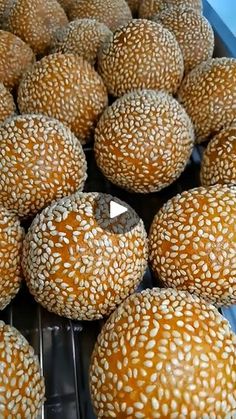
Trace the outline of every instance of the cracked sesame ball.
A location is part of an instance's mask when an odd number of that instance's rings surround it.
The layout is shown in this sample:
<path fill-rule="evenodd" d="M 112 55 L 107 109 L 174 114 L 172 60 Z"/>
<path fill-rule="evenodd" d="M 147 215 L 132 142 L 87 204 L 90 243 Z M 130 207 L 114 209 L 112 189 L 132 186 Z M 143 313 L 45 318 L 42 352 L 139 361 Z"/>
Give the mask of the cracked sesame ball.
<path fill-rule="evenodd" d="M 11 90 L 18 87 L 18 85 L 22 76 L 26 71 L 35 61 L 35 57 L 33 52 L 29 46 L 23 41 L 18 37 L 11 33 L 6 31 L 0 30 L 0 83 L 4 83 L 5 87 Z"/>
<path fill-rule="evenodd" d="M 220 418 L 231 417 L 235 413 L 236 399 L 236 338 L 227 322 L 214 306 L 206 304 L 204 300 L 185 292 L 169 289 L 163 290 L 156 288 L 129 296 L 110 317 L 103 327 L 93 352 L 90 369 L 90 388 L 94 409 L 98 418 L 115 418 L 119 419 L 148 418 Z"/>
<path fill-rule="evenodd" d="M 69 23 L 70 24 L 57 33 L 57 41 L 53 52 L 68 53 L 72 53 L 80 56 L 87 60 L 91 65 L 95 65 L 97 61 L 98 52 L 104 41 L 112 34 L 108 27 L 94 19 L 77 19 Z"/>
<path fill-rule="evenodd" d="M 236 298 L 236 186 L 217 185 L 207 188 L 201 187 L 179 194 L 167 202 L 155 217 L 150 230 L 150 261 L 154 274 L 160 278 L 165 286 L 189 291 L 203 297 L 207 301 L 218 306 L 236 304 Z"/>
<path fill-rule="evenodd" d="M 166 8 L 158 15 L 154 17 L 154 21 L 162 23 L 168 30 L 174 34 L 178 42 L 182 52 L 184 60 L 185 73 L 187 73 L 200 63 L 209 59 L 212 58 L 214 47 L 214 33 L 210 24 L 207 19 L 192 8 L 185 8 L 187 6 Z"/>
<path fill-rule="evenodd" d="M 27 418 L 36 419 L 43 404 L 45 391 L 44 380 L 41 373 L 38 358 L 34 353 L 33 349 L 19 331 L 13 327 L 0 321 L 0 364 L 1 368 L 0 381 L 0 387 L 1 391 L 0 398 L 0 416 L 3 418 L 15 419 L 22 418 Z"/>
<path fill-rule="evenodd" d="M 40 115 L 25 115 L 13 117 L 0 126 L 0 204 L 16 213 L 21 217 L 33 215 L 56 199 L 82 189 L 86 178 L 86 159 L 81 145 L 71 131 L 57 120 Z"/>
<path fill-rule="evenodd" d="M 118 27 L 124 25 L 132 19 L 132 15 L 128 5 L 125 0 L 77 0 L 72 3 L 68 10 L 68 15 L 70 20 L 73 20 L 77 18 L 81 19 L 84 18 L 95 19 L 100 22 L 105 24 L 111 31 L 115 31 Z"/>
<path fill-rule="evenodd" d="M 214 58 L 200 64 L 191 71 L 184 79 L 178 93 L 178 98 L 180 102 L 184 106 L 194 125 L 198 143 L 202 142 L 206 140 L 211 136 L 217 134 L 220 130 L 233 122 L 236 117 L 236 109 L 235 105 L 236 97 L 236 58 Z"/>
<path fill-rule="evenodd" d="M 20 221 L 14 214 L 0 205 L 0 279 L 1 277 L 0 286 L 0 310 L 3 310 L 15 296 L 19 290 L 22 278 L 21 265 L 21 256 L 24 232 L 23 228 L 20 225 Z"/>
<path fill-rule="evenodd" d="M 7 17 L 6 28 L 11 32 L 20 37 L 25 42 L 30 45 L 35 54 L 40 55 L 46 54 L 50 49 L 54 40 L 55 32 L 61 27 L 67 24 L 68 20 L 64 10 L 56 0 L 33 0 L 16 0 L 13 6 L 11 7 Z"/>
<path fill-rule="evenodd" d="M 65 54 L 57 53 L 45 57 L 34 65 L 31 71 L 26 74 L 22 80 L 18 92 L 18 105 L 21 113 L 38 113 L 47 115 L 56 118 L 69 127 L 83 144 L 90 139 L 99 118 L 105 107 L 107 106 L 108 100 L 106 88 L 101 78 L 87 61 L 79 57 L 72 54 Z"/>
<path fill-rule="evenodd" d="M 14 115 L 16 111 L 16 108 L 13 97 L 11 94 L 5 87 L 1 82 L 0 85 L 0 124 L 4 122 L 7 118 Z"/>
<path fill-rule="evenodd" d="M 95 134 L 95 154 L 98 166 L 106 177 L 115 184 L 131 191 L 144 193 L 157 191 L 167 186 L 180 176 L 185 167 L 193 149 L 194 139 L 192 124 L 185 111 L 174 98 L 163 92 L 148 90 L 140 90 L 125 95 L 112 104 L 103 114 L 97 126 Z"/>
<path fill-rule="evenodd" d="M 110 94 L 117 97 L 133 90 L 142 88 L 162 90 L 172 93 L 176 92 L 182 80 L 184 68 L 182 53 L 174 36 L 168 30 L 158 23 L 146 20 L 136 19 L 124 26 L 119 28 L 103 45 L 100 51 L 98 59 L 98 71 L 102 77 L 107 87 Z"/>
<path fill-rule="evenodd" d="M 201 168 L 201 181 L 202 185 L 207 186 L 218 184 L 236 184 L 236 122 L 230 126 L 224 129 L 210 141 L 204 153 Z"/>
<path fill-rule="evenodd" d="M 140 6 L 139 9 L 139 17 L 145 19 L 150 19 L 160 12 L 165 9 L 171 8 L 176 6 L 180 7 L 184 6 L 185 7 L 191 8 L 196 11 L 201 13 L 202 11 L 202 0 L 141 0 Z"/>
<path fill-rule="evenodd" d="M 23 268 L 27 284 L 32 294 L 39 303 L 48 310 L 60 315 L 73 319 L 82 320 L 94 320 L 110 314 L 138 285 L 142 278 L 147 264 L 147 241 L 145 229 L 142 220 L 138 218 L 137 224 L 132 222 L 137 216 L 133 209 L 129 208 L 120 222 L 123 226 L 119 225 L 116 218 L 112 219 L 107 215 L 107 208 L 114 197 L 110 195 L 95 193 L 80 193 L 64 198 L 47 208 L 37 215 L 31 226 L 24 242 L 23 259 Z M 125 205 L 121 200 L 119 205 Z M 127 231 L 124 227 L 128 227 Z"/>

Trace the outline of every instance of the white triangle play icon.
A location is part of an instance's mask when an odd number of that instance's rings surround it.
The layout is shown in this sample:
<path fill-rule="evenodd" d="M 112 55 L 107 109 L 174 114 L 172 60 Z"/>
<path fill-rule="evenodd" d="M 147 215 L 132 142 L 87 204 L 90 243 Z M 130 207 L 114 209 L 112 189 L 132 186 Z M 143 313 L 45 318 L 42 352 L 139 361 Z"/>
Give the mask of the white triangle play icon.
<path fill-rule="evenodd" d="M 125 206 L 121 205 L 116 202 L 111 200 L 110 203 L 110 218 L 114 218 L 128 211 L 128 210 Z"/>

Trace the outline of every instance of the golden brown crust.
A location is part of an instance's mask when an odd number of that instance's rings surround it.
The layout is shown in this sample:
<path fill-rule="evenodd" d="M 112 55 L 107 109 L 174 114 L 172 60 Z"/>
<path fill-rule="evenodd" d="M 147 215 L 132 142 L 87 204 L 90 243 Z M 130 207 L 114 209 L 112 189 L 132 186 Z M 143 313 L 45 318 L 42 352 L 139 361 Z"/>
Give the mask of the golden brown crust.
<path fill-rule="evenodd" d="M 198 12 L 202 12 L 202 0 L 141 0 L 140 6 L 139 9 L 139 16 L 140 18 L 149 19 L 153 18 L 154 16 L 163 10 L 167 8 L 172 8 L 172 6 L 183 6 L 190 7 Z"/>
<path fill-rule="evenodd" d="M 16 111 L 16 108 L 13 97 L 11 94 L 5 87 L 1 82 L 0 85 L 0 124 L 4 122 L 7 118 L 14 115 Z"/>

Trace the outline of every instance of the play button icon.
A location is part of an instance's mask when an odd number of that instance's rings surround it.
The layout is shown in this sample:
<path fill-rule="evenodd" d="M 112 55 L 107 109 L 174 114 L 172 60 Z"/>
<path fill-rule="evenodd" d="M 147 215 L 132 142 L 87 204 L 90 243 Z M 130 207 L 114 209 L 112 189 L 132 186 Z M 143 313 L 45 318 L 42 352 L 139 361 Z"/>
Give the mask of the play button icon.
<path fill-rule="evenodd" d="M 128 211 L 128 208 L 123 205 L 121 205 L 113 200 L 111 200 L 110 203 L 110 218 L 114 218 L 123 214 Z"/>

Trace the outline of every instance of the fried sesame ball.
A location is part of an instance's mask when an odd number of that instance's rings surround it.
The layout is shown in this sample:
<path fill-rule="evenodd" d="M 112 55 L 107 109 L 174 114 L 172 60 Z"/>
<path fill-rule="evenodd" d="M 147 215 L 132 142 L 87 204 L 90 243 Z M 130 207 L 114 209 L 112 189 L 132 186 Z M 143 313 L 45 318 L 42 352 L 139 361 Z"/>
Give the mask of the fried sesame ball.
<path fill-rule="evenodd" d="M 8 117 L 13 116 L 15 113 L 16 109 L 13 97 L 11 94 L 5 87 L 1 82 L 0 85 L 0 124 L 5 121 Z"/>
<path fill-rule="evenodd" d="M 51 48 L 54 38 L 55 32 L 61 27 L 67 24 L 68 20 L 64 10 L 56 0 L 16 0 L 13 7 L 10 10 L 7 17 L 7 22 L 6 26 L 8 30 L 18 36 L 24 41 L 30 45 L 35 54 L 42 55 L 46 54 Z"/>
<path fill-rule="evenodd" d="M 98 120 L 108 101 L 106 88 L 101 78 L 87 61 L 79 57 L 72 54 L 65 54 L 57 53 L 43 58 L 33 66 L 32 70 L 27 73 L 20 84 L 18 94 L 18 103 L 21 113 L 40 113 L 56 118 L 68 126 L 83 144 L 90 139 Z"/>
<path fill-rule="evenodd" d="M 115 96 L 120 96 L 132 90 L 144 88 L 162 90 L 172 93 L 176 92 L 182 80 L 184 68 L 182 54 L 178 44 L 174 36 L 168 30 L 158 23 L 145 20 L 137 19 L 118 29 L 110 39 L 102 46 L 98 59 L 98 70 L 102 77 L 110 93 Z"/>
<path fill-rule="evenodd" d="M 77 18 L 81 19 L 84 18 L 95 19 L 102 23 L 104 23 L 110 30 L 114 31 L 120 26 L 124 25 L 132 19 L 132 15 L 128 5 L 125 0 L 77 0 L 71 5 L 68 11 L 69 20 L 73 20 Z"/>
<path fill-rule="evenodd" d="M 91 395 L 97 418 L 131 419 L 136 418 L 189 418 L 193 419 L 208 418 L 226 418 L 235 413 L 236 399 L 236 338 L 227 322 L 214 306 L 206 304 L 204 300 L 185 292 L 169 289 L 163 290 L 156 288 L 129 296 L 109 318 L 99 335 L 92 357 L 90 371 L 90 383 Z"/>
<path fill-rule="evenodd" d="M 178 100 L 182 103 L 194 124 L 198 143 L 202 142 L 219 132 L 223 128 L 232 123 L 236 117 L 236 109 L 235 105 L 236 97 L 236 58 L 214 58 L 200 64 L 191 71 L 184 79 L 178 93 Z"/>
<path fill-rule="evenodd" d="M 140 6 L 139 9 L 139 17 L 145 19 L 150 19 L 163 10 L 168 8 L 172 8 L 174 6 L 184 6 L 189 8 L 190 7 L 198 12 L 198 13 L 202 11 L 202 0 L 141 0 Z"/>
<path fill-rule="evenodd" d="M 232 304 L 236 303 L 236 187 L 224 185 L 216 185 L 207 188 L 201 187 L 186 191 L 169 200 L 157 214 L 152 224 L 150 234 L 150 260 L 154 274 L 160 278 L 165 286 L 189 291 L 203 297 L 207 301 L 219 306 Z"/>
<path fill-rule="evenodd" d="M 102 115 L 95 132 L 95 154 L 98 166 L 106 177 L 115 184 L 132 191 L 144 193 L 158 191 L 171 183 L 178 177 L 184 169 L 191 154 L 194 142 L 193 128 L 189 118 L 184 110 L 175 99 L 166 93 L 149 90 L 141 90 L 126 94 L 111 105 Z"/>
<path fill-rule="evenodd" d="M 147 239 L 143 223 L 139 218 L 137 224 L 132 224 L 135 213 L 131 208 L 126 213 L 122 222 L 125 226 L 133 226 L 126 231 L 120 230 L 116 218 L 110 219 L 107 215 L 106 209 L 113 197 L 109 195 L 96 193 L 79 193 L 64 198 L 47 208 L 37 215 L 31 226 L 24 242 L 23 259 L 23 269 L 30 291 L 37 301 L 50 311 L 69 318 L 81 320 L 89 320 L 98 319 L 111 313 L 119 303 L 132 293 L 142 279 L 146 267 L 147 255 Z M 109 229 L 104 229 L 105 224 L 109 225 Z"/>
<path fill-rule="evenodd" d="M 15 419 L 22 418 L 27 418 L 36 419 L 43 404 L 45 391 L 44 380 L 41 373 L 38 359 L 35 355 L 33 349 L 20 332 L 13 327 L 0 321 L 0 364 L 1 368 L 0 381 L 1 394 L 0 397 L 1 401 L 0 406 L 0 416 L 3 418 Z"/>
<path fill-rule="evenodd" d="M 209 59 L 212 57 L 214 48 L 214 33 L 212 27 L 205 17 L 204 17 L 192 8 L 186 8 L 186 6 L 177 7 L 166 8 L 158 15 L 154 17 L 154 21 L 160 22 L 175 35 L 181 49 L 184 59 L 185 73 L 187 73 L 200 63 Z"/>
<path fill-rule="evenodd" d="M 34 63 L 35 59 L 34 53 L 28 45 L 18 37 L 11 33 L 6 31 L 0 30 L 0 82 L 4 84 L 8 89 L 12 90 L 13 88 L 17 88 L 19 83 L 22 76 L 29 67 Z"/>
<path fill-rule="evenodd" d="M 71 53 L 76 54 L 82 57 L 86 60 L 92 65 L 96 64 L 99 49 L 104 41 L 112 34 L 108 27 L 94 19 L 77 19 L 71 22 L 61 31 L 57 33 L 57 40 L 55 48 L 54 47 L 53 52 L 67 53 Z"/>
<path fill-rule="evenodd" d="M 23 238 L 24 232 L 19 220 L 14 214 L 0 205 L 0 279 L 0 310 L 3 310 L 15 296 L 19 290 L 22 278 L 21 265 L 21 257 Z"/>
<path fill-rule="evenodd" d="M 76 138 L 68 128 L 64 126 L 57 120 L 40 115 L 25 115 L 14 117 L 8 120 L 0 126 L 0 204 L 16 213 L 21 217 L 25 217 L 36 213 L 54 200 L 82 189 L 86 178 L 86 160 L 82 147 Z"/>
<path fill-rule="evenodd" d="M 224 129 L 210 141 L 204 153 L 202 162 L 201 171 L 201 181 L 202 185 L 207 186 L 217 184 L 236 184 L 236 122 L 230 126 Z"/>

